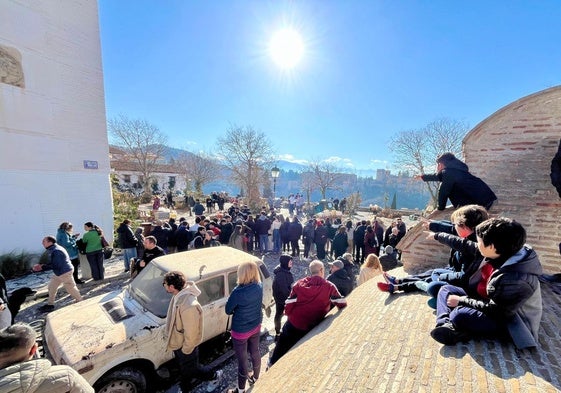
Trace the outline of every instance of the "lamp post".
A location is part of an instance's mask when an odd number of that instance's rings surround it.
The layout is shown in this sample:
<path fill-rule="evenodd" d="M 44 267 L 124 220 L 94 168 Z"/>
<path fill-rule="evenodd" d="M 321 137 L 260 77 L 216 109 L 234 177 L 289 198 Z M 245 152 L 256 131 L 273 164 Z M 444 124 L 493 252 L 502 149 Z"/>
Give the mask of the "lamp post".
<path fill-rule="evenodd" d="M 271 175 L 273 179 L 273 209 L 275 208 L 275 204 L 276 188 L 276 181 L 280 174 L 280 170 L 278 167 L 274 166 L 271 170 Z"/>

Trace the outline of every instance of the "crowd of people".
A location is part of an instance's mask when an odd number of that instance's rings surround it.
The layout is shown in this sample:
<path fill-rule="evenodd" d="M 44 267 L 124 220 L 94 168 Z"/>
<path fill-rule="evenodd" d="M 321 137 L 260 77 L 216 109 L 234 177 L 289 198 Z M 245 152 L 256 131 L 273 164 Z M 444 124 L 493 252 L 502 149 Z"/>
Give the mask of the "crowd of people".
<path fill-rule="evenodd" d="M 274 323 L 276 345 L 269 358 L 270 368 L 335 307 L 341 309 L 347 306 L 347 297 L 356 287 L 379 275 L 385 280 L 377 283 L 378 289 L 393 294 L 415 291 L 429 294 L 428 305 L 436 310 L 436 324 L 430 335 L 438 342 L 449 345 L 472 339 L 510 337 L 518 349 L 537 346 L 542 307 L 539 277 L 543 272 L 537 255 L 526 242 L 526 233 L 522 225 L 511 219 L 502 217 L 489 218 L 488 210 L 496 200 L 495 194 L 482 180 L 470 174 L 466 165 L 449 153 L 437 157 L 437 174 L 417 177 L 425 181 L 439 181 L 438 208 L 443 209 L 449 199 L 455 208 L 449 221 L 423 221 L 428 237 L 451 248 L 448 266 L 435 268 L 420 274 L 398 277 L 386 273 L 398 265 L 400 256 L 396 247 L 408 229 L 399 216 L 386 229 L 380 219 L 357 221 L 313 217 L 305 220 L 298 212 L 298 196 L 289 197 L 289 217 L 278 214 L 273 206 L 263 207 L 256 216 L 246 206 L 235 203 L 227 210 L 214 211 L 207 200 L 206 208 L 196 199 L 191 207 L 196 219 L 190 226 L 186 218 L 156 221 L 149 235 L 144 238 L 142 227 L 134 231 L 129 220 L 124 220 L 117 230 L 120 245 L 123 250 L 125 271 L 137 274 L 153 259 L 163 254 L 224 244 L 255 254 L 279 253 L 279 265 L 274 269 L 273 294 L 276 304 Z M 180 272 L 169 272 L 164 276 L 163 287 L 172 297 L 166 320 L 167 349 L 173 351 L 181 370 L 181 387 L 183 391 L 191 390 L 192 376 L 211 381 L 211 387 L 217 384 L 222 375 L 198 364 L 198 346 L 202 340 L 203 319 L 200 305 L 197 300 L 200 290 Z M 237 386 L 229 392 L 245 392 L 247 382 L 252 386 L 260 377 L 259 333 L 261 329 L 263 288 L 257 264 L 248 262 L 238 266 L 237 285 L 228 298 L 224 312 L 232 316 L 231 335 L 238 364 Z M 85 252 L 95 281 L 103 279 L 103 231 L 91 222 L 85 223 L 85 235 L 78 242 L 69 222 L 60 225 L 56 238 L 47 235 L 42 243 L 49 254 L 49 263 L 36 269 L 52 269 L 54 274 L 49 284 L 49 299 L 43 310 L 52 311 L 57 290 L 62 285 L 77 302 L 82 299 L 76 285 L 82 281 L 78 278 L 78 252 Z M 29 367 L 34 355 L 34 336 L 25 324 L 15 324 L 0 331 L 0 383 L 13 383 Z M 93 391 L 77 373 L 38 362 L 35 367 L 42 367 L 63 379 L 76 393 Z M 296 259 L 309 262 L 309 276 L 295 281 L 291 269 Z M 205 217 L 205 210 L 215 215 Z"/>

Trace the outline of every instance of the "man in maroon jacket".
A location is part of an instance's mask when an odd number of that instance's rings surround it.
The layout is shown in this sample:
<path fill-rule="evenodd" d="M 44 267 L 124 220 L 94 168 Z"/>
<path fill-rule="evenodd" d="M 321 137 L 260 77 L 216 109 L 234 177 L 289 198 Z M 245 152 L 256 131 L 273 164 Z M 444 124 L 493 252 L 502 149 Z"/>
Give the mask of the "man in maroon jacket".
<path fill-rule="evenodd" d="M 341 295 L 334 284 L 324 279 L 325 272 L 323 263 L 319 260 L 315 260 L 310 263 L 309 268 L 311 276 L 300 279 L 294 285 L 288 298 L 285 303 L 285 313 L 288 318 L 282 329 L 278 342 L 268 364 L 272 365 L 287 352 L 305 335 L 321 321 L 333 306 L 343 308 L 347 305 L 346 301 Z"/>

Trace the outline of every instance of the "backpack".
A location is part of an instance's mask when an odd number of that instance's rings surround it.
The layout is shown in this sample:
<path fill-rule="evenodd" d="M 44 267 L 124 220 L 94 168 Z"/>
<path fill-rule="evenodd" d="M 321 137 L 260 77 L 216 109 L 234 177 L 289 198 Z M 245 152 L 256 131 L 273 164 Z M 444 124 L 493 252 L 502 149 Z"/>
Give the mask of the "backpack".
<path fill-rule="evenodd" d="M 195 240 L 198 238 L 203 238 L 200 236 L 196 236 L 189 242 L 188 246 L 188 250 L 192 250 L 195 249 Z"/>

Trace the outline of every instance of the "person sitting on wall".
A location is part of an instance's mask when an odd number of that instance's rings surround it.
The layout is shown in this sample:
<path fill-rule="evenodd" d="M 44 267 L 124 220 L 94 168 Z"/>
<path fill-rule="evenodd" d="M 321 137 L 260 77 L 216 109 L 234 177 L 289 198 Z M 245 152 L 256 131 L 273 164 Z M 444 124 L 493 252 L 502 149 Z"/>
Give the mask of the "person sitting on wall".
<path fill-rule="evenodd" d="M 480 298 L 470 296 L 467 291 L 459 287 L 451 285 L 444 285 L 438 293 L 436 326 L 430 333 L 435 340 L 446 345 L 451 345 L 474 338 L 495 338 L 510 337 L 518 349 L 532 348 L 537 346 L 539 329 L 543 308 L 539 277 L 543 272 L 541 264 L 535 251 L 526 244 L 526 232 L 522 225 L 511 219 L 500 217 L 487 220 L 476 227 L 478 249 L 485 258 L 480 269 L 480 280 L 470 282 Z"/>
<path fill-rule="evenodd" d="M 270 359 L 268 364 L 272 365 L 285 354 L 303 337 L 314 327 L 323 320 L 325 316 L 334 305 L 340 308 L 344 308 L 347 304 L 346 299 L 341 296 L 335 285 L 324 278 L 325 270 L 323 263 L 319 260 L 315 260 L 310 263 L 309 268 L 311 276 L 303 278 L 297 281 L 292 288 L 291 292 L 285 303 L 285 313 L 288 319 L 283 326 L 279 339 Z"/>
<path fill-rule="evenodd" d="M 377 283 L 380 290 L 392 293 L 399 291 L 409 292 L 414 291 L 426 291 L 433 299 L 428 300 L 431 307 L 436 307 L 436 297 L 440 288 L 447 283 L 467 288 L 472 275 L 478 270 L 483 259 L 478 250 L 475 232 L 476 226 L 488 218 L 488 213 L 483 207 L 476 205 L 468 205 L 455 210 L 451 216 L 451 221 L 432 221 L 425 224 L 429 231 L 426 239 L 433 239 L 450 247 L 455 252 L 448 267 L 432 269 L 420 274 L 397 278 L 384 273 L 385 283 Z M 450 225 L 453 225 L 458 236 L 450 234 L 451 230 Z"/>
<path fill-rule="evenodd" d="M 331 273 L 327 277 L 326 279 L 334 284 L 337 288 L 342 296 L 346 297 L 352 292 L 353 288 L 353 281 L 349 275 L 344 267 L 344 262 L 338 259 L 333 262 L 329 263 L 331 269 Z"/>
<path fill-rule="evenodd" d="M 453 153 L 448 152 L 441 155 L 437 158 L 437 174 L 425 174 L 413 176 L 416 179 L 420 179 L 424 181 L 437 181 L 441 183 L 438 192 L 438 210 L 444 210 L 448 199 L 455 208 L 471 204 L 477 204 L 482 206 L 489 210 L 497 198 L 495 194 L 485 182 L 479 178 L 471 174 L 467 165 L 463 162 L 455 157 Z"/>

